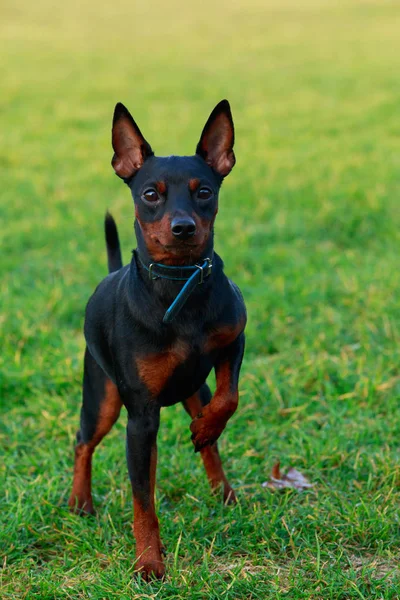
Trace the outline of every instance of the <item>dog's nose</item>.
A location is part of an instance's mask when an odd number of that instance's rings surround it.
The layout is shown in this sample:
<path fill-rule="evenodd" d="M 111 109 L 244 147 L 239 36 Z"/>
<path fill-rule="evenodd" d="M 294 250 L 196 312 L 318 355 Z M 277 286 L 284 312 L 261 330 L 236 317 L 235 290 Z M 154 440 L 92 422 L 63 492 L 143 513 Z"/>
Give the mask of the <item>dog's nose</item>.
<path fill-rule="evenodd" d="M 171 223 L 171 229 L 174 236 L 180 240 L 186 240 L 193 236 L 196 231 L 196 227 L 195 223 L 193 219 L 189 217 L 175 217 Z"/>

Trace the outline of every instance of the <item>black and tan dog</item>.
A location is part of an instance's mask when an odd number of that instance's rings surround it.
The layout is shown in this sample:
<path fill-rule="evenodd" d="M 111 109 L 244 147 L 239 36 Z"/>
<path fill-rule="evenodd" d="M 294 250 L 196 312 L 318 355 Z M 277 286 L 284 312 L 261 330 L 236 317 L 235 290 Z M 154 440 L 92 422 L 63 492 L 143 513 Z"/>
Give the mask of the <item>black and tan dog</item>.
<path fill-rule="evenodd" d="M 115 423 L 124 404 L 128 413 L 127 436 L 127 460 L 133 495 L 137 568 L 145 578 L 164 575 L 161 544 L 154 500 L 157 454 L 157 436 L 161 408 L 181 401 L 192 418 L 190 427 L 195 450 L 200 451 L 212 488 L 223 486 L 224 500 L 234 502 L 235 495 L 224 474 L 216 442 L 238 405 L 238 378 L 244 350 L 245 307 L 240 291 L 224 274 L 222 261 L 213 249 L 213 227 L 218 208 L 218 195 L 223 179 L 234 166 L 234 130 L 229 103 L 223 100 L 214 109 L 204 128 L 194 156 L 156 157 L 126 108 L 118 103 L 113 118 L 112 143 L 115 153 L 112 162 L 115 172 L 130 188 L 135 203 L 137 248 L 129 265 L 123 268 L 116 226 L 111 216 L 106 216 L 106 235 L 110 273 L 99 285 L 87 306 L 85 325 L 86 350 L 84 363 L 83 402 L 75 455 L 74 481 L 69 503 L 72 511 L 92 513 L 91 464 L 94 449 Z M 216 392 L 212 397 L 205 380 L 214 367 L 216 375 Z"/>

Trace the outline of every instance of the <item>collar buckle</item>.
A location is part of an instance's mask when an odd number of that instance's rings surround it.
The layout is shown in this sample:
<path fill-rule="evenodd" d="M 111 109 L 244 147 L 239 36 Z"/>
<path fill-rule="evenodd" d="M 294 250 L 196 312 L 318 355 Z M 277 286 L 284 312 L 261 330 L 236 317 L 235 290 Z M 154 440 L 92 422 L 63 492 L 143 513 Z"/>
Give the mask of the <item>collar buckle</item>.
<path fill-rule="evenodd" d="M 211 274 L 212 268 L 212 261 L 210 258 L 206 258 L 205 257 L 204 262 L 201 266 L 199 265 L 194 265 L 200 270 L 201 276 L 200 275 L 200 280 L 197 285 L 201 285 L 204 281 L 204 278 L 209 276 Z"/>
<path fill-rule="evenodd" d="M 155 263 L 151 263 L 148 268 L 149 278 L 151 280 L 155 280 L 159 278 L 157 275 L 153 275 L 152 268 L 153 270 L 154 264 Z"/>

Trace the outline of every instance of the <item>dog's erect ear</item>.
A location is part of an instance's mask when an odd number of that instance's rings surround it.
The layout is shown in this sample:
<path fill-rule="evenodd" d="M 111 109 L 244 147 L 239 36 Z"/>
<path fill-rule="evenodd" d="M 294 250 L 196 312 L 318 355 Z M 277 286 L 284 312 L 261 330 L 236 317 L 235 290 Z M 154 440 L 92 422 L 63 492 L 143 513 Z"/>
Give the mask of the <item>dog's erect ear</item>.
<path fill-rule="evenodd" d="M 115 153 L 112 159 L 112 165 L 117 175 L 125 180 L 133 175 L 141 168 L 146 159 L 154 154 L 150 146 L 141 133 L 138 127 L 127 109 L 122 103 L 118 103 L 115 108 L 113 120 L 112 133 L 112 145 Z"/>
<path fill-rule="evenodd" d="M 207 164 L 223 177 L 229 174 L 235 163 L 235 156 L 233 151 L 234 139 L 234 127 L 229 102 L 223 99 L 213 110 L 204 128 L 199 142 L 196 149 L 196 153 L 204 159 Z"/>

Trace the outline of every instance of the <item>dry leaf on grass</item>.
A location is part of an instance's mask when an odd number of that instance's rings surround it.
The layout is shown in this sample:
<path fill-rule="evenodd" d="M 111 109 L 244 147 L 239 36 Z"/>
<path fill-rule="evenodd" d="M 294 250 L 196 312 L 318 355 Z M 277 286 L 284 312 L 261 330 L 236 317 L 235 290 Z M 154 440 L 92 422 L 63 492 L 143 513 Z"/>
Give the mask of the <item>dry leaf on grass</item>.
<path fill-rule="evenodd" d="M 299 471 L 291 467 L 286 474 L 282 473 L 280 469 L 280 462 L 278 462 L 272 467 L 271 478 L 269 481 L 263 483 L 262 486 L 271 489 L 279 489 L 290 488 L 300 490 L 308 489 L 314 486 L 314 484 L 310 483 Z"/>

